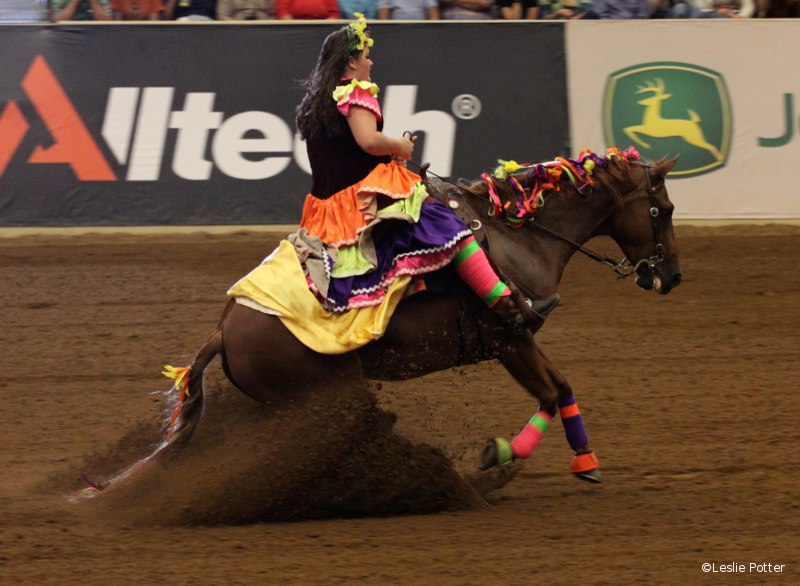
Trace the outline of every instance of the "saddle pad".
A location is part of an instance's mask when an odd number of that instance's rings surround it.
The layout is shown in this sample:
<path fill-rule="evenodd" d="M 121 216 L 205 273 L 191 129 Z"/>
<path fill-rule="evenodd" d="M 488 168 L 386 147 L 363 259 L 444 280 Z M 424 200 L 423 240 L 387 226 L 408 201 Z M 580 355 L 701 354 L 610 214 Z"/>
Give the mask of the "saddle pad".
<path fill-rule="evenodd" d="M 315 296 L 309 289 L 303 269 L 294 247 L 289 241 L 283 239 L 275 251 L 257 267 L 231 287 L 228 293 L 238 303 L 264 313 L 277 316 L 297 339 L 312 350 L 324 354 L 341 354 L 355 350 L 382 336 L 412 277 L 408 276 L 397 278 L 389 287 L 380 305 L 339 313 L 325 311 Z"/>

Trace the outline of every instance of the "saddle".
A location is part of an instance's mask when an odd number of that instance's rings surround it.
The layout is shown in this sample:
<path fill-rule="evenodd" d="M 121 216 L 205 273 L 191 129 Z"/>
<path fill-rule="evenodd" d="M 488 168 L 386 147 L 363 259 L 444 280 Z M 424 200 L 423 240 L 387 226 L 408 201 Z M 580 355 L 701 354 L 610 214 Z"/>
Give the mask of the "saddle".
<path fill-rule="evenodd" d="M 427 164 L 420 168 L 420 174 L 430 197 L 445 205 L 471 229 L 478 244 L 488 251 L 487 237 L 479 216 L 464 200 L 463 190 L 454 183 L 443 180 L 437 177 L 428 177 L 426 173 L 428 165 Z"/>

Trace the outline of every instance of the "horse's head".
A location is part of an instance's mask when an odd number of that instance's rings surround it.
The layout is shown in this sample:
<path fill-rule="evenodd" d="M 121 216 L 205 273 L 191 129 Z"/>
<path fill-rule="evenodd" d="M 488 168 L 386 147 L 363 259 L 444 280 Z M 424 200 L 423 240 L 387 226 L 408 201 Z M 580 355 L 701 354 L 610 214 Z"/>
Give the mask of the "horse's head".
<path fill-rule="evenodd" d="M 669 199 L 665 183 L 666 176 L 676 163 L 676 159 L 668 160 L 663 159 L 652 164 L 620 163 L 619 173 L 625 167 L 627 177 L 618 177 L 619 181 L 614 188 L 620 197 L 601 231 L 609 236 L 619 245 L 626 257 L 630 273 L 635 273 L 637 286 L 646 290 L 653 290 L 660 294 L 667 294 L 680 283 L 682 279 L 672 221 L 673 205 Z M 609 173 L 615 175 L 615 169 L 609 169 Z"/>

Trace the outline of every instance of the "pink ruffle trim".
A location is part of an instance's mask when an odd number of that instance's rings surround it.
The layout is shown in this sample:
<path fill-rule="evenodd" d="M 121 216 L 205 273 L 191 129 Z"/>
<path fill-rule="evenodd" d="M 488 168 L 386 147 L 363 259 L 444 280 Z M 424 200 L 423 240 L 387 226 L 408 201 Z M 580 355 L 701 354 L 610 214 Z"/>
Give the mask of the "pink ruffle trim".
<path fill-rule="evenodd" d="M 375 97 L 369 91 L 356 86 L 346 97 L 337 102 L 337 108 L 345 117 L 348 116 L 351 106 L 357 106 L 365 108 L 373 112 L 376 116 L 379 122 L 382 120 L 382 116 L 379 103 Z"/>
<path fill-rule="evenodd" d="M 442 268 L 450 263 L 457 252 L 456 247 L 419 255 L 408 255 L 398 258 L 392 268 L 382 282 L 382 286 L 373 292 L 352 296 L 348 301 L 348 309 L 352 309 L 380 304 L 386 293 L 386 288 L 396 279 L 401 276 L 426 274 Z"/>

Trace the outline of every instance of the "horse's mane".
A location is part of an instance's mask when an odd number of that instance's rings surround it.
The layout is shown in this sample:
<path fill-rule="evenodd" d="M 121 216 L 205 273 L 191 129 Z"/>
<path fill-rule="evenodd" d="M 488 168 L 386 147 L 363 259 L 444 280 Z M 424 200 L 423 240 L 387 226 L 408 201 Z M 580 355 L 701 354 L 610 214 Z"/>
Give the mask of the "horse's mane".
<path fill-rule="evenodd" d="M 477 196 L 488 200 L 494 216 L 504 215 L 507 222 L 514 225 L 533 219 L 549 197 L 556 195 L 586 197 L 594 190 L 606 190 L 617 199 L 635 186 L 631 173 L 632 163 L 640 161 L 639 153 L 631 147 L 624 151 L 610 147 L 604 157 L 584 148 L 577 159 L 558 157 L 551 162 L 518 164 L 514 161 L 497 161 L 501 164 L 491 173 L 484 173 L 481 180 L 470 183 L 467 190 Z M 655 164 L 658 170 L 666 162 L 662 160 Z"/>

